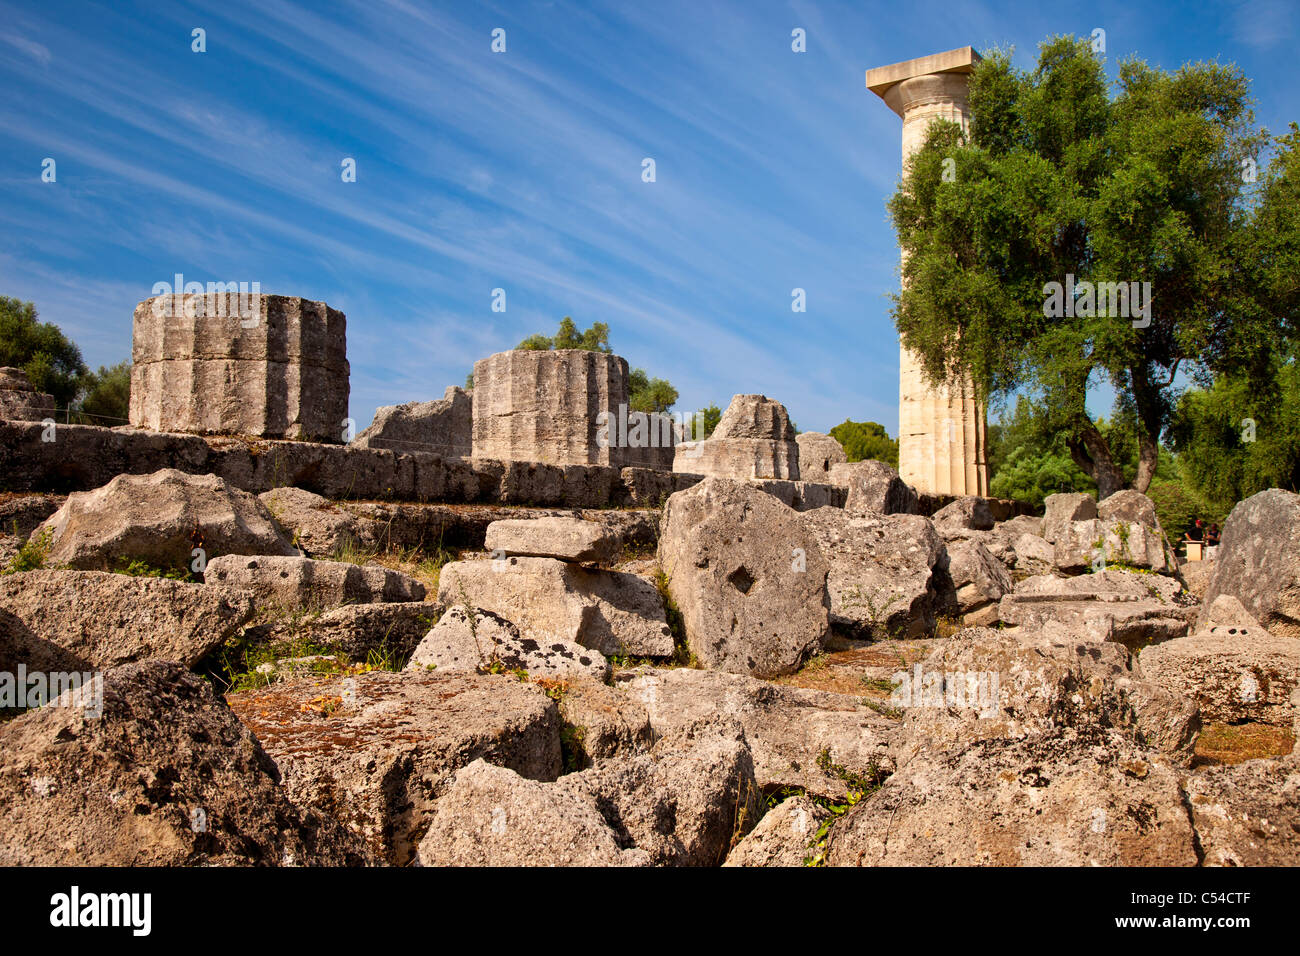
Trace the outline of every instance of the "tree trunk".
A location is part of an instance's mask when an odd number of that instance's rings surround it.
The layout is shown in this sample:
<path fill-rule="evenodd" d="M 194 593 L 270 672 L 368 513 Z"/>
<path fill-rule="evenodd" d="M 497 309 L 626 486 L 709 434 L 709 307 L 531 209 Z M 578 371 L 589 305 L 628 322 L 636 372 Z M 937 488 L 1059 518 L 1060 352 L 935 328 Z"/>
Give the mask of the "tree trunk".
<path fill-rule="evenodd" d="M 1124 488 L 1124 478 L 1114 462 L 1105 439 L 1092 422 L 1088 421 L 1077 437 L 1067 441 L 1072 458 L 1087 475 L 1095 481 L 1098 487 L 1098 500 L 1104 499 Z"/>
<path fill-rule="evenodd" d="M 1139 461 L 1134 483 L 1134 489 L 1142 494 L 1146 493 L 1154 476 L 1158 462 L 1158 442 L 1146 432 L 1139 436 Z"/>

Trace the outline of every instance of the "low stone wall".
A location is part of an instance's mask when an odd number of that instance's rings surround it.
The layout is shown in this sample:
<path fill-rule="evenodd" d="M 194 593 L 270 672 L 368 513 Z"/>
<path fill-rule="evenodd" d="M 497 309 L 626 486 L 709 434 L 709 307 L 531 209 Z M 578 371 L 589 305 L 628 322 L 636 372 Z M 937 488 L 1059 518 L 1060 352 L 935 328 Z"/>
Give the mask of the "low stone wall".
<path fill-rule="evenodd" d="M 194 474 L 216 474 L 240 489 L 256 493 L 290 485 L 330 498 L 419 502 L 512 504 L 571 508 L 656 507 L 674 492 L 695 485 L 703 476 L 634 468 L 449 458 L 434 455 L 303 442 L 218 437 L 77 425 L 45 426 L 37 422 L 0 421 L 0 491 L 65 493 L 99 488 L 120 474 L 147 474 L 168 467 Z M 763 487 L 796 509 L 843 503 L 844 489 L 802 482 L 766 481 Z"/>

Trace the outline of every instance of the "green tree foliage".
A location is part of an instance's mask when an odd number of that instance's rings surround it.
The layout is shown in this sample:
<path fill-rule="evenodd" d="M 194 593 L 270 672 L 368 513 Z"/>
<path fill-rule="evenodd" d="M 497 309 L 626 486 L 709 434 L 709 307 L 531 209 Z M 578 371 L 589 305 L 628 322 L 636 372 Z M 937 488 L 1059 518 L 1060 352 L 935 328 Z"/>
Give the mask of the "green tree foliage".
<path fill-rule="evenodd" d="M 1253 126 L 1246 77 L 1235 67 L 1196 63 L 1169 73 L 1133 59 L 1121 64 L 1114 97 L 1109 95 L 1102 64 L 1085 42 L 1062 36 L 1043 44 L 1036 69 L 1019 72 L 1005 53 L 993 52 L 977 65 L 970 84 L 970 140 L 955 123 L 935 122 L 889 207 L 906 259 L 894 313 L 903 342 L 920 356 L 932 382 L 965 370 L 987 400 L 1027 389 L 1040 399 L 1051 429 L 1062 433 L 1070 459 L 1108 495 L 1127 483 L 1146 491 L 1159 465 L 1159 440 L 1177 400 L 1175 377 L 1182 366 L 1213 371 L 1250 361 L 1276 331 L 1278 316 L 1259 301 L 1270 283 L 1250 282 L 1244 256 L 1262 242 L 1256 234 L 1241 173 L 1245 159 L 1256 156 L 1267 137 Z M 1150 282 L 1150 324 L 1135 310 L 1128 316 L 1087 314 L 1106 309 L 1080 307 L 1073 316 L 1044 314 L 1049 282 L 1065 283 L 1067 273 L 1080 282 Z M 1085 408 L 1089 382 L 1109 381 L 1133 413 L 1135 439 L 1138 457 L 1133 477 L 1124 479 L 1117 452 Z"/>
<path fill-rule="evenodd" d="M 720 422 L 723 411 L 715 402 L 700 410 L 699 414 L 703 416 L 703 433 L 702 438 L 706 439 L 711 437 Z"/>
<path fill-rule="evenodd" d="M 890 438 L 884 426 L 874 422 L 856 422 L 847 420 L 832 428 L 828 434 L 837 440 L 843 447 L 849 462 L 868 460 L 877 460 L 885 463 L 896 469 L 898 465 L 898 440 Z"/>
<path fill-rule="evenodd" d="M 609 343 L 609 326 L 605 323 L 596 322 L 585 331 L 579 331 L 571 317 L 565 316 L 561 321 L 555 335 L 550 337 L 540 334 L 534 334 L 523 340 L 516 348 L 527 350 L 572 349 L 612 353 Z"/>
<path fill-rule="evenodd" d="M 125 361 L 110 367 L 100 366 L 99 371 L 87 373 L 82 383 L 82 396 L 73 415 L 85 424 L 100 425 L 110 427 L 127 423 L 131 382 L 131 364 Z"/>
<path fill-rule="evenodd" d="M 87 370 L 78 347 L 53 324 L 40 322 L 34 304 L 16 299 L 0 296 L 0 366 L 21 367 L 36 390 L 54 395 L 58 408 L 67 408 L 75 399 Z"/>
<path fill-rule="evenodd" d="M 678 392 L 667 380 L 650 377 L 644 369 L 633 369 L 629 377 L 629 406 L 632 411 L 661 413 L 667 411 L 678 401 Z"/>

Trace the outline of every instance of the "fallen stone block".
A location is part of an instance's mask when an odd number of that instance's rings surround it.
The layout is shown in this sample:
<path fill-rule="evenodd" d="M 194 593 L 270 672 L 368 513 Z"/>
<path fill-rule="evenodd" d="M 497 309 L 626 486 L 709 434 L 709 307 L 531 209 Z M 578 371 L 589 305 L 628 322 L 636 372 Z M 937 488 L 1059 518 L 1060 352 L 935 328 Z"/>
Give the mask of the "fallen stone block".
<path fill-rule="evenodd" d="M 1204 607 L 1209 607 L 1221 594 L 1236 597 L 1250 614 L 1271 633 L 1280 637 L 1300 638 L 1300 495 L 1279 489 L 1270 489 L 1237 503 L 1224 525 L 1211 579 L 1205 594 Z"/>
<path fill-rule="evenodd" d="M 251 592 L 258 601 L 285 610 L 304 608 L 322 609 L 347 604 L 365 604 L 383 602 L 422 602 L 427 594 L 424 585 L 408 575 L 386 568 L 296 557 L 225 555 L 209 562 L 205 576 L 207 583 L 220 584 Z"/>
<path fill-rule="evenodd" d="M 500 557 L 510 556 L 547 557 L 565 561 L 588 563 L 605 563 L 614 560 L 621 550 L 621 539 L 599 523 L 564 517 L 545 517 L 526 519 L 509 519 L 496 521 L 488 526 L 485 538 L 485 549 Z"/>

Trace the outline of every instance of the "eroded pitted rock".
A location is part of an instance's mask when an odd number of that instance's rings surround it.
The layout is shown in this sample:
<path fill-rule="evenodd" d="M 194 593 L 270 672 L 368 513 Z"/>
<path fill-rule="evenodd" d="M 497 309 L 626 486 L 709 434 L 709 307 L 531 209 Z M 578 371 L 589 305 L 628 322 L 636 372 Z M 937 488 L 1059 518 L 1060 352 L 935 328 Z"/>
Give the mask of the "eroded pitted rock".
<path fill-rule="evenodd" d="M 939 589 L 940 605 L 944 611 L 958 618 L 966 625 L 989 625 L 999 621 L 999 602 L 1013 587 L 1012 581 L 1004 566 L 978 541 L 959 541 L 947 545 L 947 580 L 943 581 Z"/>
<path fill-rule="evenodd" d="M 714 718 L 692 724 L 660 740 L 650 752 L 564 776 L 554 783 L 532 784 L 477 764 L 458 774 L 444 799 L 438 802 L 428 831 L 418 849 L 422 865 L 618 865 L 707 866 L 721 864 L 734 840 L 744 835 L 758 817 L 760 799 L 743 731 L 737 722 Z"/>
<path fill-rule="evenodd" d="M 847 456 L 839 441 L 828 435 L 816 432 L 802 432 L 795 436 L 799 451 L 800 479 L 807 481 L 829 481 L 832 467 L 837 464 L 847 463 Z"/>
<path fill-rule="evenodd" d="M 346 317 L 326 304 L 295 297 L 265 294 L 243 295 L 224 293 L 158 296 L 143 301 L 135 308 L 129 418 L 132 426 L 156 431 L 235 435 L 334 442 L 343 442 L 348 419 L 349 367 L 346 355 Z"/>
<path fill-rule="evenodd" d="M 426 595 L 425 585 L 410 576 L 388 568 L 298 557 L 225 555 L 209 561 L 205 575 L 207 583 L 225 585 L 247 591 L 255 595 L 260 603 L 286 610 L 331 608 L 346 604 L 365 604 L 381 602 L 422 602 Z"/>
<path fill-rule="evenodd" d="M 1099 642 L 1112 641 L 1136 650 L 1186 634 L 1195 615 L 1194 606 L 1178 598 L 1181 588 L 1176 580 L 1161 575 L 1137 573 L 1122 569 L 1109 568 L 1100 572 L 1064 578 L 1048 574 L 1032 576 L 1021 581 L 1012 592 L 1001 599 L 998 613 L 1003 625 L 1037 631 L 1052 624 L 1064 626 L 1072 635 Z"/>
<path fill-rule="evenodd" d="M 448 610 L 420 643 L 405 670 L 436 670 L 440 673 L 471 672 L 490 667 L 506 671 L 524 670 L 531 677 L 561 678 L 584 677 L 604 681 L 610 674 L 609 662 L 598 651 L 554 638 L 538 638 L 527 632 L 522 633 L 514 624 L 490 612 L 457 605 Z"/>
<path fill-rule="evenodd" d="M 502 675 L 375 672 L 346 677 L 307 678 L 228 696 L 229 705 L 273 757 L 283 776 L 285 790 L 296 803 L 325 811 L 365 840 L 377 856 L 399 866 L 408 863 L 429 824 L 435 801 L 445 789 L 453 772 L 478 758 L 512 769 L 528 779 L 554 780 L 561 771 L 560 720 L 555 704 L 539 687 Z"/>
<path fill-rule="evenodd" d="M 1203 856 L 1204 866 L 1300 866 L 1300 832 L 1295 821 L 1300 820 L 1300 763 L 1294 755 L 1274 760 L 1255 759 L 1233 766 L 1207 768 L 1189 777 L 1185 784 L 1186 797 Z"/>
<path fill-rule="evenodd" d="M 115 866 L 244 865 L 360 865 L 372 859 L 362 843 L 324 814 L 295 806 L 281 785 L 277 768 L 257 740 L 203 680 L 171 662 L 151 661 L 109 670 L 103 677 L 101 714 L 58 701 L 0 725 L 0 863 L 7 865 Z"/>
<path fill-rule="evenodd" d="M 362 536 L 361 520 L 343 508 L 323 497 L 299 488 L 285 487 L 273 489 L 258 496 L 279 524 L 291 537 L 294 543 L 310 557 L 331 557 L 348 547 L 357 547 Z"/>
<path fill-rule="evenodd" d="M 260 500 L 213 475 L 192 475 L 170 468 L 147 475 L 120 475 L 95 491 L 71 494 L 61 508 L 32 533 L 36 536 L 48 534 L 48 563 L 86 570 L 112 570 L 136 560 L 160 569 L 190 569 L 200 557 L 207 561 L 224 554 L 296 556 L 297 552 Z"/>
<path fill-rule="evenodd" d="M 744 480 L 751 479 L 800 480 L 799 449 L 787 411 L 779 402 L 757 394 L 735 395 L 709 439 L 677 444 L 673 467 L 675 472 Z"/>
<path fill-rule="evenodd" d="M 803 867 L 813 855 L 818 831 L 824 822 L 831 817 L 831 812 L 818 803 L 802 795 L 795 795 L 784 800 L 765 814 L 758 824 L 732 851 L 723 865 L 727 867 Z"/>
<path fill-rule="evenodd" d="M 1063 635 L 1017 634 L 985 628 L 971 628 L 958 633 L 909 671 L 901 671 L 891 702 L 907 710 L 898 747 L 902 763 L 921 752 L 974 740 L 1014 739 L 1099 726 L 1123 732 L 1139 745 L 1161 751 L 1180 763 L 1188 764 L 1201 723 L 1196 704 L 1146 680 L 1131 667 L 1129 651 L 1118 644 L 1097 644 Z"/>
<path fill-rule="evenodd" d="M 588 568 L 548 558 L 514 558 L 456 561 L 443 566 L 439 576 L 439 599 L 448 606 L 467 605 L 499 615 L 539 641 L 556 640 L 594 649 L 607 656 L 626 655 L 664 657 L 673 654 L 673 642 L 662 601 L 654 585 L 635 574 Z"/>
<path fill-rule="evenodd" d="M 799 514 L 748 482 L 712 478 L 670 497 L 665 507 L 659 546 L 659 563 L 667 575 L 669 591 L 680 609 L 689 647 L 704 667 L 759 676 L 774 676 L 795 671 L 803 659 L 821 647 L 829 628 L 829 600 L 826 590 L 827 565 L 814 535 L 805 526 Z"/>
<path fill-rule="evenodd" d="M 914 490 L 904 482 L 896 471 L 885 463 L 873 460 L 867 460 L 853 463 L 832 465 L 830 479 L 831 483 L 848 487 L 845 510 L 855 514 L 918 514 L 920 509 L 919 500 Z"/>
<path fill-rule="evenodd" d="M 940 509 L 931 517 L 937 532 L 947 541 L 961 540 L 970 537 L 971 532 L 990 531 L 996 526 L 987 499 L 976 496 L 964 496 Z"/>
<path fill-rule="evenodd" d="M 789 786 L 820 796 L 842 799 L 856 781 L 874 781 L 894 769 L 890 749 L 897 732 L 897 723 L 866 706 L 860 698 L 816 690 L 781 685 L 741 675 L 716 671 L 641 668 L 617 674 L 615 688 L 646 708 L 655 734 L 666 735 L 714 714 L 737 719 L 744 728 L 753 758 L 757 783 L 767 791 Z"/>
<path fill-rule="evenodd" d="M 529 519 L 507 519 L 492 522 L 488 527 L 485 538 L 485 549 L 497 556 L 548 557 L 566 561 L 589 563 L 603 563 L 612 561 L 618 556 L 621 546 L 621 538 L 607 524 L 568 517 L 542 517 Z"/>
<path fill-rule="evenodd" d="M 992 738 L 968 742 L 952 749 L 924 751 L 902 766 L 876 792 L 852 808 L 830 831 L 826 859 L 831 866 L 1087 866 L 1192 866 L 1198 863 L 1195 840 L 1176 769 L 1114 730 L 1092 728 L 1086 731 L 1067 730 L 1015 740 Z"/>
<path fill-rule="evenodd" d="M 251 594 L 232 589 L 159 578 L 91 571 L 39 570 L 0 577 L 0 608 L 23 620 L 30 630 L 96 667 L 101 669 L 151 658 L 175 661 L 190 667 L 232 637 L 254 615 Z"/>
<path fill-rule="evenodd" d="M 918 515 L 852 513 L 846 509 L 822 508 L 802 513 L 803 526 L 811 533 L 828 566 L 827 588 L 830 599 L 830 619 L 835 628 L 860 638 L 917 637 L 933 631 L 940 603 L 939 582 L 936 576 L 944 555 L 944 546 L 928 518 Z"/>
<path fill-rule="evenodd" d="M 1096 519 L 1098 515 L 1096 499 L 1091 495 L 1086 493 L 1061 493 L 1046 496 L 1044 503 L 1045 513 L 1043 520 L 1042 536 L 1049 544 L 1055 544 L 1061 540 L 1074 522 Z"/>
<path fill-rule="evenodd" d="M 1211 580 L 1205 595 L 1204 606 L 1208 608 L 1219 595 L 1235 596 L 1263 627 L 1279 637 L 1300 638 L 1300 495 L 1278 489 L 1270 489 L 1237 503 L 1224 525 Z"/>

